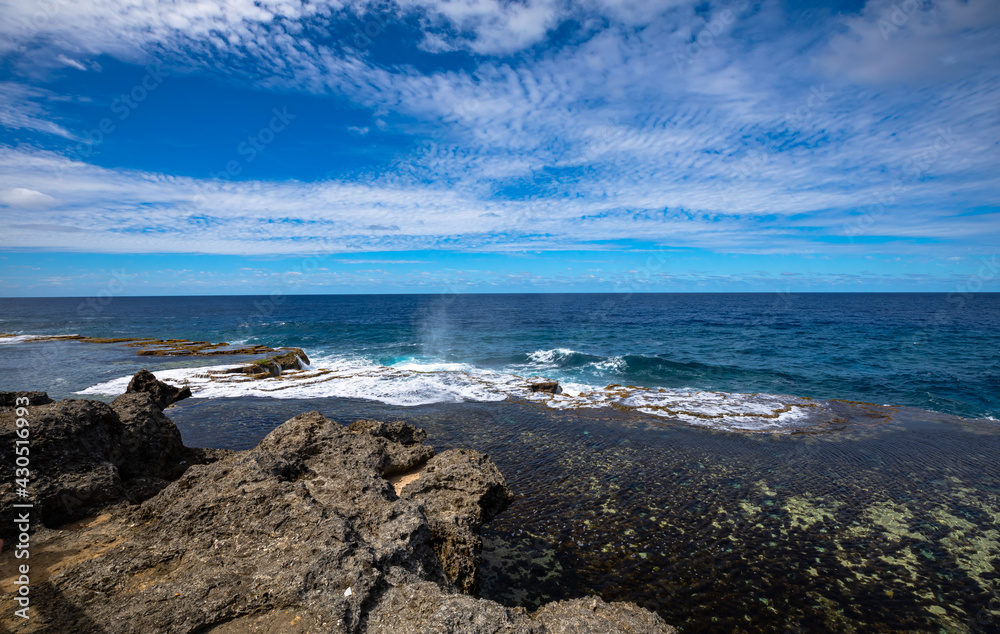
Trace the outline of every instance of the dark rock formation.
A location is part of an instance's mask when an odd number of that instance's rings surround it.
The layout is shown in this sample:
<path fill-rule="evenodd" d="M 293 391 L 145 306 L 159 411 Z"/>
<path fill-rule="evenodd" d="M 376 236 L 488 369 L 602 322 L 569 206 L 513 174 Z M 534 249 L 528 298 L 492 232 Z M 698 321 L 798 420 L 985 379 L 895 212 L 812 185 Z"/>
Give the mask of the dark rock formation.
<path fill-rule="evenodd" d="M 279 351 L 284 353 L 270 358 L 270 360 L 275 363 L 283 370 L 298 369 L 302 369 L 302 363 L 309 364 L 310 360 L 304 351 L 299 348 L 280 349 Z"/>
<path fill-rule="evenodd" d="M 97 401 L 69 400 L 30 407 L 28 414 L 30 474 L 28 491 L 36 514 L 46 525 L 54 526 L 84 517 L 105 506 L 127 501 L 137 503 L 154 495 L 191 464 L 209 461 L 227 453 L 217 450 L 194 450 L 183 447 L 179 432 L 173 422 L 162 413 L 150 394 L 138 392 L 123 394 L 110 405 Z M 13 516 L 12 504 L 18 501 L 14 484 L 16 466 L 13 460 L 2 460 L 0 467 L 0 538 L 8 540 L 13 531 L 9 518 Z M 12 448 L 17 437 L 17 409 L 0 411 L 0 446 Z"/>
<path fill-rule="evenodd" d="M 658 616 L 632 603 L 619 602 L 607 603 L 596 597 L 588 597 L 566 601 L 550 602 L 531 615 L 533 619 L 545 626 L 545 631 L 550 634 L 571 634 L 581 632 L 621 632 L 638 633 L 675 631 Z"/>
<path fill-rule="evenodd" d="M 177 401 L 190 397 L 192 393 L 188 387 L 178 388 L 158 380 L 151 372 L 144 369 L 132 377 L 125 393 L 145 392 L 151 395 L 156 406 L 162 410 Z"/>
<path fill-rule="evenodd" d="M 507 508 L 512 498 L 497 467 L 487 456 L 468 450 L 452 450 L 432 458 L 422 470 L 419 478 L 403 490 L 403 496 L 421 503 L 427 514 L 433 537 L 431 543 L 442 562 L 448 577 L 460 591 L 470 594 L 478 593 L 482 546 L 479 528 L 486 522 Z"/>
<path fill-rule="evenodd" d="M 122 460 L 119 446 L 123 425 L 109 405 L 97 401 L 68 400 L 53 404 L 31 407 L 29 414 L 30 483 L 28 490 L 36 511 L 47 525 L 55 525 L 83 516 L 91 509 L 124 500 L 126 495 L 117 466 Z M 19 501 L 14 487 L 15 461 L 4 459 L 0 465 L 0 538 L 9 540 L 14 531 L 10 518 L 15 515 L 11 504 Z M 13 448 L 17 430 L 15 411 L 0 412 L 0 447 Z"/>
<path fill-rule="evenodd" d="M 532 392 L 542 392 L 544 393 L 559 394 L 563 392 L 557 381 L 543 381 L 539 382 L 531 383 L 528 386 Z"/>
<path fill-rule="evenodd" d="M 162 411 L 160 405 L 151 394 L 143 392 L 127 392 L 114 400 L 111 405 L 122 424 L 121 434 L 118 441 L 121 458 L 118 466 L 123 478 L 128 479 L 139 477 L 158 477 L 173 479 L 183 471 L 182 462 L 186 459 L 187 450 L 183 445 L 181 435 L 174 423 Z"/>
<path fill-rule="evenodd" d="M 28 406 L 42 405 L 52 403 L 52 399 L 44 392 L 33 391 L 31 392 L 0 392 L 0 408 L 12 408 L 17 407 L 18 399 L 28 398 Z M 25 403 L 22 399 L 21 404 Z"/>
<path fill-rule="evenodd" d="M 59 510 L 58 492 L 70 491 L 92 511 L 115 501 L 127 500 L 102 516 L 58 533 L 41 527 L 34 540 L 51 539 L 58 547 L 32 542 L 39 553 L 57 552 L 70 559 L 49 576 L 33 551 L 32 621 L 17 631 L 132 632 L 462 632 L 673 632 L 660 618 L 631 604 L 607 604 L 594 597 L 548 605 L 534 615 L 465 594 L 476 590 L 481 549 L 480 528 L 508 506 L 512 497 L 499 470 L 487 456 L 470 450 L 451 450 L 435 455 L 423 431 L 403 422 L 358 421 L 346 428 L 315 412 L 299 415 L 275 429 L 251 451 L 220 453 L 184 449 L 174 426 L 148 393 L 126 393 L 111 404 L 73 400 L 32 408 L 33 488 L 46 525 L 54 526 L 79 515 Z M 0 414 L 0 441 L 9 446 L 12 411 Z M 413 478 L 397 493 L 388 480 L 395 472 Z M 5 461 L 0 467 L 1 487 L 12 481 Z M 0 616 L 0 629 L 14 624 L 9 610 Z M 6 509 L 11 490 L 0 488 Z"/>
<path fill-rule="evenodd" d="M 369 634 L 423 634 L 431 632 L 474 634 L 674 634 L 675 630 L 656 615 L 631 603 L 620 602 L 608 603 L 594 596 L 569 601 L 551 602 L 530 615 L 524 608 L 508 608 L 493 602 L 461 594 L 447 593 L 430 582 L 395 587 L 388 591 L 369 616 L 366 624 Z"/>
<path fill-rule="evenodd" d="M 308 365 L 310 361 L 305 352 L 299 348 L 288 348 L 279 350 L 284 352 L 278 355 L 259 360 L 247 365 L 227 369 L 226 373 L 257 375 L 275 377 L 280 376 L 283 370 L 294 370 L 303 369 L 303 363 Z"/>

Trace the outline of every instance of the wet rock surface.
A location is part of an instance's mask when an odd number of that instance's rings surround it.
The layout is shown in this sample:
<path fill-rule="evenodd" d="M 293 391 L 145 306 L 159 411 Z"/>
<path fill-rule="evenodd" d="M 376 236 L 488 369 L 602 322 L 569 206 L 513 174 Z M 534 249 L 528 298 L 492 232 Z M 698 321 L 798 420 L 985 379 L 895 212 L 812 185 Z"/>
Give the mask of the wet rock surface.
<path fill-rule="evenodd" d="M 274 377 L 280 376 L 284 370 L 301 370 L 310 363 L 308 356 L 301 348 L 287 348 L 278 350 L 283 353 L 255 361 L 250 364 L 226 369 L 223 373 L 232 374 L 243 374 Z"/>
<path fill-rule="evenodd" d="M 555 381 L 539 381 L 537 382 L 529 383 L 528 387 L 532 393 L 538 393 L 561 394 L 562 390 L 561 386 Z"/>
<path fill-rule="evenodd" d="M 189 387 L 179 388 L 157 380 L 153 374 L 147 370 L 143 369 L 131 378 L 126 393 L 148 393 L 157 407 L 162 410 L 174 403 L 191 396 Z"/>
<path fill-rule="evenodd" d="M 660 618 L 631 604 L 606 604 L 595 597 L 545 606 L 535 614 L 472 596 L 478 585 L 482 525 L 506 509 L 512 498 L 502 475 L 489 457 L 471 450 L 451 450 L 435 455 L 423 431 L 402 422 L 358 421 L 346 427 L 315 412 L 298 415 L 269 433 L 254 449 L 238 452 L 184 449 L 176 428 L 149 393 L 133 391 L 110 404 L 70 400 L 32 408 L 32 459 L 37 471 L 32 484 L 44 522 L 34 548 L 45 551 L 46 538 L 67 556 L 32 588 L 33 618 L 26 624 L 4 613 L 0 625 L 23 631 L 134 632 L 671 632 Z M 420 476 L 397 492 L 387 477 L 412 470 Z M 106 507 L 102 516 L 59 531 L 59 524 Z M 0 442 L 10 442 L 12 412 L 0 414 Z M 59 507 L 59 493 L 66 491 L 82 502 L 72 513 Z M 0 488 L 6 509 L 12 492 Z M 3 472 L 2 487 L 14 478 Z"/>

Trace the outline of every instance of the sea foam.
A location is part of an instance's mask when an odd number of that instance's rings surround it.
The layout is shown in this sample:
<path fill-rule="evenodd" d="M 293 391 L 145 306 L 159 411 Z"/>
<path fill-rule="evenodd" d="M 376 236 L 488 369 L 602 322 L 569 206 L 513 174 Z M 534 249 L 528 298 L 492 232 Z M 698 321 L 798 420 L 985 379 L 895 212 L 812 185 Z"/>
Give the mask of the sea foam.
<path fill-rule="evenodd" d="M 158 379 L 191 389 L 193 396 L 202 398 L 245 397 L 250 396 L 288 399 L 327 398 L 354 398 L 372 400 L 395 406 L 414 406 L 438 403 L 475 402 L 497 402 L 511 399 L 538 402 L 554 409 L 572 409 L 612 407 L 698 426 L 737 431 L 788 431 L 823 415 L 823 403 L 784 395 L 729 393 L 686 389 L 674 390 L 615 385 L 604 387 L 572 382 L 563 383 L 561 394 L 533 392 L 530 385 L 542 378 L 489 370 L 462 363 L 434 362 L 407 359 L 390 366 L 355 357 L 318 356 L 304 369 L 284 371 L 281 376 L 261 378 L 229 371 L 232 365 L 168 369 L 154 372 Z M 92 386 L 78 393 L 113 396 L 124 392 L 131 377 L 126 376 Z"/>

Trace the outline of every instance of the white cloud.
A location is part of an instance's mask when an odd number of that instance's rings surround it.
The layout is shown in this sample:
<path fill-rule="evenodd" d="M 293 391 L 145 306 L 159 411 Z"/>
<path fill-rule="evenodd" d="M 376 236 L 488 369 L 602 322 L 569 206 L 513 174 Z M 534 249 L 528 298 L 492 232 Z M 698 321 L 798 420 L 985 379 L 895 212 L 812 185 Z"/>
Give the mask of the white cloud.
<path fill-rule="evenodd" d="M 924 83 L 944 77 L 956 77 L 971 71 L 992 69 L 994 76 L 1000 52 L 1000 3 L 959 0 L 870 0 L 859 15 L 846 18 L 844 22 L 845 29 L 830 40 L 828 50 L 816 58 L 831 77 L 847 77 L 859 82 L 879 85 L 906 82 Z"/>
<path fill-rule="evenodd" d="M 51 91 L 13 82 L 0 82 L 0 125 L 10 129 L 29 129 L 59 136 L 72 140 L 79 139 L 63 126 L 55 123 L 42 102 L 56 97 Z"/>
<path fill-rule="evenodd" d="M 30 209 L 35 209 L 49 207 L 56 203 L 55 199 L 41 192 L 31 189 L 17 187 L 5 190 L 0 190 L 0 205 Z"/>
<path fill-rule="evenodd" d="M 87 67 L 75 60 L 60 54 L 57 57 L 57 61 L 58 61 L 66 65 L 81 71 L 86 71 Z"/>
<path fill-rule="evenodd" d="M 981 68 L 983 60 L 996 59 L 995 10 L 948 0 L 915 15 L 885 42 L 876 23 L 891 3 L 872 0 L 859 15 L 829 16 L 829 23 L 791 28 L 780 6 L 748 4 L 715 33 L 722 6 L 701 18 L 687 2 L 588 2 L 465 0 L 444 3 L 404 0 L 399 11 L 426 26 L 424 46 L 437 50 L 468 49 L 482 55 L 461 70 L 422 72 L 412 65 L 380 66 L 364 54 L 310 38 L 305 23 L 323 26 L 345 12 L 379 11 L 374 2 L 207 1 L 146 2 L 111 1 L 68 6 L 32 36 L 62 43 L 37 50 L 76 60 L 103 53 L 138 62 L 157 57 L 192 70 L 223 53 L 240 62 L 229 68 L 235 79 L 277 89 L 339 95 L 376 113 L 382 127 L 391 112 L 438 133 L 438 143 L 424 146 L 363 183 L 216 183 L 146 173 L 106 170 L 41 153 L 9 150 L 0 159 L 0 187 L 36 187 L 60 200 L 32 224 L 94 227 L 102 249 L 236 253 L 295 252 L 305 240 L 328 240 L 338 249 L 397 249 L 456 244 L 483 249 L 568 248 L 592 240 L 641 239 L 724 250 L 841 251 L 862 246 L 816 243 L 808 234 L 839 235 L 899 182 L 905 186 L 865 227 L 865 233 L 985 243 L 997 237 L 986 216 L 955 220 L 954 192 L 969 206 L 996 204 L 1000 86 L 996 69 Z M 0 112 L 18 126 L 69 136 L 38 104 L 46 95 L 15 85 L 13 107 Z M 40 248 L 82 248 L 94 244 L 92 236 L 24 229 L 24 239 Z M 550 30 L 570 18 L 579 21 L 581 36 L 563 47 L 515 55 L 546 39 Z M 896 86 L 909 69 L 978 69 L 975 74 L 932 73 L 909 91 Z M 8 29 L 38 10 L 32 2 L 14 2 Z M 951 140 L 929 160 L 920 159 L 937 143 L 943 129 Z M 265 224 L 269 217 L 286 217 L 302 223 Z M 7 30 L 13 46 L 26 34 Z M 932 247 L 901 243 L 893 249 Z"/>

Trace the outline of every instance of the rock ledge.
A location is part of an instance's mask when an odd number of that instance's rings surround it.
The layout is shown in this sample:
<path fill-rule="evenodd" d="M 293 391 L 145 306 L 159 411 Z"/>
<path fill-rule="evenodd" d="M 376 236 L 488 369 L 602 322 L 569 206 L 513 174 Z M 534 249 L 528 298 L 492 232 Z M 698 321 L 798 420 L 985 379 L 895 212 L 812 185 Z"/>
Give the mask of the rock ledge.
<path fill-rule="evenodd" d="M 508 506 L 513 498 L 499 470 L 489 457 L 471 450 L 451 450 L 436 454 L 423 431 L 402 422 L 357 421 L 347 428 L 315 412 L 300 414 L 275 429 L 253 449 L 239 452 L 188 449 L 152 394 L 143 391 L 126 393 L 110 404 L 70 400 L 31 407 L 33 485 L 43 524 L 33 536 L 33 609 L 27 629 L 7 611 L 0 617 L 0 628 L 17 626 L 17 631 L 134 632 L 519 632 L 674 632 L 658 616 L 629 603 L 606 603 L 595 597 L 547 604 L 533 614 L 476 597 L 482 546 L 480 528 Z M 6 510 L 13 500 L 11 466 L 0 464 L 0 501 Z M 0 411 L 0 443 L 10 444 L 15 427 L 13 410 Z M 396 492 L 388 478 L 413 471 L 420 476 Z M 0 537 L 11 539 L 7 511 L 2 511 Z"/>

